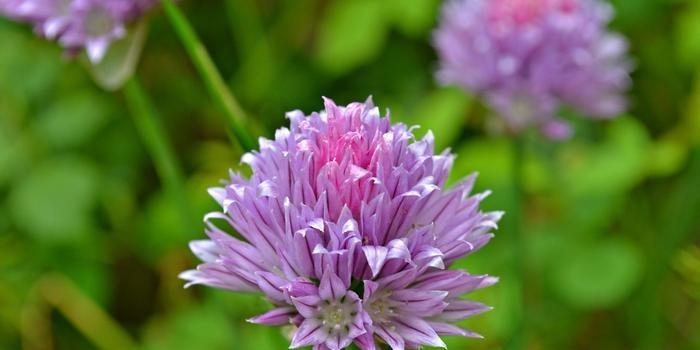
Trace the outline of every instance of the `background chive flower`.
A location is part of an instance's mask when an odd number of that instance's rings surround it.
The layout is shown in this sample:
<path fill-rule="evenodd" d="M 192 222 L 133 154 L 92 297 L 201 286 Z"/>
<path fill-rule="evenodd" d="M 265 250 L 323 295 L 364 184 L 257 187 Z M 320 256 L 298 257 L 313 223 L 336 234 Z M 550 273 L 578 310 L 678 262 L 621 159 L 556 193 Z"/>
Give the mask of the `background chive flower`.
<path fill-rule="evenodd" d="M 536 126 L 546 135 L 552 138 L 564 138 L 571 134 L 567 123 L 554 117 L 563 104 L 592 117 L 612 117 L 622 112 L 627 107 L 622 93 L 629 84 L 630 63 L 626 57 L 627 44 L 622 36 L 607 31 L 606 27 L 612 16 L 612 8 L 599 0 L 451 0 L 444 5 L 439 26 L 433 35 L 440 62 L 437 78 L 442 84 L 455 84 L 469 91 L 482 95 L 495 111 L 502 116 L 511 131 L 518 132 L 529 126 Z"/>
<path fill-rule="evenodd" d="M 275 308 L 249 320 L 254 323 L 273 325 L 293 324 L 298 327 L 292 341 L 291 348 L 312 344 L 315 349 L 341 349 L 353 343 L 365 350 L 376 349 L 378 340 L 394 349 L 445 346 L 439 335 L 479 336 L 456 326 L 454 322 L 490 309 L 478 303 L 461 299 L 462 294 L 496 283 L 496 278 L 448 269 L 454 261 L 477 250 L 487 243 L 502 212 L 481 213 L 479 206 L 486 194 L 470 195 L 475 176 L 471 176 L 450 190 L 443 188 L 454 159 L 450 152 L 435 154 L 433 137 L 430 132 L 421 140 L 415 140 L 411 129 L 402 124 L 392 125 L 388 116 L 382 117 L 371 101 L 341 107 L 326 98 L 325 111 L 307 116 L 298 111 L 287 113 L 292 127 L 279 129 L 272 140 L 260 139 L 260 150 L 245 155 L 241 160 L 252 168 L 252 176 L 248 179 L 233 171 L 223 187 L 210 189 L 210 193 L 221 205 L 223 210 L 206 215 L 208 240 L 192 242 L 191 249 L 203 262 L 197 269 L 184 272 L 180 276 L 190 284 L 201 284 L 237 291 L 262 291 Z M 232 228 L 237 233 L 229 234 L 221 227 Z"/>
<path fill-rule="evenodd" d="M 152 0 L 0 0 L 0 14 L 9 18 L 33 24 L 37 33 L 45 38 L 58 41 L 66 50 L 67 54 L 74 55 L 84 49 L 92 63 L 97 63 L 101 61 L 112 42 L 126 36 L 127 25 L 142 16 L 156 2 Z"/>

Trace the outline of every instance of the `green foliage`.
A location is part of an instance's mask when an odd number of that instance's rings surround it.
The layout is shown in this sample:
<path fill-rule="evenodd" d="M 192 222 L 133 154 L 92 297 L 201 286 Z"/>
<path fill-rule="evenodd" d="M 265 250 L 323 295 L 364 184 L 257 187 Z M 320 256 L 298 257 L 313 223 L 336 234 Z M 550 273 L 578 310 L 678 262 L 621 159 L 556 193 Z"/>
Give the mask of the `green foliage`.
<path fill-rule="evenodd" d="M 676 39 L 678 43 L 678 54 L 682 63 L 692 70 L 700 59 L 700 4 L 696 2 L 691 2 L 688 7 L 679 17 L 677 24 L 676 35 Z"/>
<path fill-rule="evenodd" d="M 437 89 L 431 92 L 418 102 L 415 107 L 400 114 L 393 116 L 393 120 L 403 122 L 409 125 L 416 125 L 420 124 L 421 129 L 415 130 L 416 137 L 423 137 L 429 129 L 435 135 L 436 151 L 440 152 L 454 143 L 460 135 L 461 124 L 465 124 L 468 110 L 471 105 L 471 98 L 458 89 L 454 88 L 445 88 L 443 89 Z"/>
<path fill-rule="evenodd" d="M 371 0 L 356 0 L 354 1 L 336 1 L 332 3 L 320 26 L 316 55 L 321 66 L 336 74 L 343 73 L 361 63 L 365 63 L 377 54 L 386 40 L 387 25 L 382 2 Z"/>
<path fill-rule="evenodd" d="M 419 37 L 424 37 L 426 33 L 430 31 L 437 15 L 437 10 L 439 1 L 435 0 L 389 0 L 384 2 L 385 9 L 390 19 L 400 30 L 409 35 Z"/>
<path fill-rule="evenodd" d="M 526 349 L 692 349 L 700 347 L 700 322 L 697 238 L 700 228 L 698 191 L 700 147 L 700 5 L 692 0 L 614 0 L 614 27 L 629 39 L 635 65 L 629 115 L 608 121 L 577 120 L 575 137 L 570 141 L 550 142 L 531 134 L 523 138 L 522 220 L 513 226 L 518 197 L 514 176 L 514 140 L 488 130 L 490 115 L 476 98 L 454 88 L 439 87 L 432 81 L 437 61 L 430 42 L 441 0 L 341 0 L 199 1 L 179 0 L 220 70 L 231 81 L 237 96 L 268 137 L 285 122 L 284 111 L 299 108 L 306 112 L 322 109 L 320 95 L 345 103 L 371 96 L 382 111 L 390 107 L 393 121 L 422 125 L 415 131 L 419 138 L 432 129 L 439 152 L 449 147 L 456 155 L 451 185 L 473 172 L 479 172 L 475 191 L 493 190 L 483 210 L 508 210 L 495 239 L 480 252 L 454 264 L 469 271 L 500 276 L 501 283 L 468 296 L 496 308 L 462 324 L 486 336 L 484 340 L 449 338 L 449 348 L 491 349 L 510 348 L 520 340 Z M 36 284 L 50 272 L 68 276 L 86 299 L 95 302 L 145 349 L 283 349 L 290 344 L 280 329 L 249 324 L 244 320 L 271 307 L 259 295 L 237 294 L 197 287 L 184 290 L 176 274 L 197 264 L 186 242 L 205 238 L 201 216 L 218 207 L 205 191 L 227 176 L 228 168 L 250 172 L 238 164 L 241 150 L 230 146 L 219 112 L 160 10 L 147 19 L 149 28 L 114 47 L 104 64 L 88 69 L 84 62 L 62 58 L 59 47 L 35 36 L 29 27 L 0 20 L 0 210 L 0 348 L 20 349 L 28 336 L 44 345 L 43 328 L 53 335 L 57 347 L 90 348 L 94 345 L 58 311 L 42 316 L 42 299 L 36 296 Z M 183 193 L 191 213 L 187 218 L 165 188 L 119 91 L 102 92 L 93 80 L 113 89 L 135 68 L 158 113 L 185 176 Z M 512 262 L 514 254 L 524 255 L 524 285 L 518 285 Z M 517 325 L 522 304 L 526 305 L 524 336 L 519 340 Z M 515 228 L 523 240 L 514 252 Z M 194 230 L 185 225 L 187 219 L 197 224 Z"/>
<path fill-rule="evenodd" d="M 89 91 L 84 91 L 51 101 L 36 117 L 33 133 L 50 147 L 58 149 L 69 148 L 82 145 L 93 138 L 107 122 L 113 110 L 113 106 L 110 101 L 99 95 Z"/>
<path fill-rule="evenodd" d="M 79 158 L 60 158 L 46 161 L 35 168 L 29 176 L 23 178 L 14 186 L 8 198 L 11 209 L 12 217 L 18 228 L 29 234 L 39 242 L 57 242 L 76 241 L 87 238 L 92 228 L 92 220 L 91 211 L 95 202 L 99 184 L 99 173 L 90 162 Z"/>
<path fill-rule="evenodd" d="M 585 196 L 608 195 L 627 191 L 645 177 L 646 160 L 649 150 L 649 140 L 644 127 L 632 118 L 622 118 L 612 122 L 601 139 L 585 144 L 574 143 L 563 150 L 558 170 L 561 175 L 562 189 L 569 195 L 576 197 Z"/>
<path fill-rule="evenodd" d="M 559 263 L 551 263 L 551 280 L 553 291 L 562 299 L 574 307 L 582 309 L 598 308 L 614 306 L 630 294 L 640 281 L 642 274 L 642 260 L 640 252 L 632 243 L 619 239 L 605 239 L 598 242 L 587 244 L 564 247 L 558 258 Z"/>

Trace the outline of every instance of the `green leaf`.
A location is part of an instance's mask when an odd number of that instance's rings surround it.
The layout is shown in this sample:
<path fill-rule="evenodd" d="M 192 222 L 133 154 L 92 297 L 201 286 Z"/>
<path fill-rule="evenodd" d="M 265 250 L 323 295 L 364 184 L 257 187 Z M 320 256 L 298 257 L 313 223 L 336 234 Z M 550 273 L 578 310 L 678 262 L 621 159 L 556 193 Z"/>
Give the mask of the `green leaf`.
<path fill-rule="evenodd" d="M 223 306 L 227 301 L 207 299 L 204 303 L 195 308 L 188 308 L 172 314 L 167 318 L 156 319 L 148 325 L 146 329 L 144 349 L 152 350 L 193 349 L 279 349 L 289 347 L 289 339 L 285 339 L 283 335 L 284 328 L 274 327 L 266 327 L 249 323 L 244 320 L 255 315 L 254 314 L 242 315 L 232 314 Z M 227 292 L 228 302 L 235 301 L 230 305 L 239 310 L 244 304 L 235 303 L 237 296 Z M 266 310 L 258 310 L 262 313 Z"/>
<path fill-rule="evenodd" d="M 53 84 L 59 72 L 65 65 L 59 58 L 58 48 L 52 43 L 41 41 L 39 46 L 29 31 L 25 33 L 15 30 L 1 30 L 0 35 L 0 42 L 4 47 L 13 49 L 0 50 L 0 91 L 6 91 L 15 96 L 28 100 L 42 96 L 49 93 L 55 93 Z"/>
<path fill-rule="evenodd" d="M 85 159 L 75 157 L 54 159 L 47 161 L 31 171 L 15 185 L 9 195 L 9 200 L 12 216 L 18 227 L 40 242 L 71 242 L 84 238 L 92 230 L 92 226 L 90 214 L 95 202 L 99 179 L 97 169 Z"/>
<path fill-rule="evenodd" d="M 650 150 L 648 158 L 648 170 L 650 175 L 660 177 L 668 176 L 674 174 L 680 170 L 684 165 L 688 155 L 688 149 L 686 145 L 682 143 L 680 138 L 676 137 L 664 137 L 654 143 Z"/>
<path fill-rule="evenodd" d="M 99 63 L 95 64 L 86 63 L 95 81 L 98 85 L 106 90 L 111 91 L 119 89 L 134 73 L 138 63 L 145 41 L 148 30 L 147 20 L 145 19 L 136 23 L 129 29 L 127 34 L 123 39 L 113 42 L 110 46 L 104 58 Z"/>
<path fill-rule="evenodd" d="M 468 142 L 456 152 L 456 157 L 454 169 L 451 175 L 453 180 L 457 180 L 465 176 L 474 172 L 479 172 L 479 177 L 477 184 L 480 188 L 499 188 L 510 187 L 512 180 L 512 149 L 509 139 L 501 138 L 478 138 Z"/>
<path fill-rule="evenodd" d="M 55 265 L 51 268 L 63 273 L 73 281 L 90 299 L 103 306 L 108 305 L 109 300 L 113 297 L 110 282 L 111 278 L 107 264 L 103 261 L 81 257 L 70 256 L 67 260 L 65 254 L 62 260 L 56 260 Z"/>
<path fill-rule="evenodd" d="M 494 191 L 483 204 L 482 209 L 487 210 L 504 210 L 504 208 L 512 208 L 513 202 L 513 188 L 512 184 L 513 156 L 511 140 L 503 138 L 479 138 L 469 142 L 455 152 L 456 156 L 455 163 L 448 182 L 453 183 L 474 172 L 479 173 L 475 186 L 475 192 L 489 190 Z"/>
<path fill-rule="evenodd" d="M 692 144 L 696 145 L 700 144 L 700 68 L 696 74 L 694 81 L 694 87 L 692 92 L 688 98 L 688 105 L 685 114 L 685 118 L 684 122 L 687 123 L 688 132 L 690 133 L 690 137 Z"/>
<path fill-rule="evenodd" d="M 331 4 L 321 22 L 316 45 L 316 57 L 320 65 L 333 74 L 342 74 L 355 67 L 372 59 L 381 49 L 385 41 L 387 33 L 387 25 L 382 2 L 374 0 L 338 0 Z"/>
<path fill-rule="evenodd" d="M 40 138 L 54 147 L 61 148 L 79 146 L 89 141 L 107 122 L 113 107 L 109 101 L 89 90 L 85 90 L 55 100 L 38 116 L 33 129 Z"/>
<path fill-rule="evenodd" d="M 204 237 L 195 232 L 188 232 L 175 202 L 167 195 L 163 192 L 156 192 L 148 201 L 143 209 L 144 214 L 140 239 L 140 243 L 137 249 L 142 252 L 144 258 L 150 261 L 156 261 L 164 254 L 174 248 L 187 246 L 188 241 L 194 238 L 200 239 Z"/>
<path fill-rule="evenodd" d="M 565 192 L 574 197 L 604 195 L 622 193 L 640 182 L 646 174 L 647 157 L 650 144 L 649 137 L 644 127 L 633 118 L 625 117 L 611 122 L 602 141 L 588 144 L 572 143 L 560 154 L 559 166 L 563 181 L 562 188 Z"/>
<path fill-rule="evenodd" d="M 235 334 L 237 330 L 230 325 L 230 321 L 223 312 L 215 307 L 210 306 L 182 310 L 172 315 L 168 318 L 154 320 L 146 329 L 145 344 L 144 348 L 149 350 L 166 349 L 223 349 L 230 348 L 232 344 L 240 344 L 240 339 L 236 339 Z"/>
<path fill-rule="evenodd" d="M 574 307 L 582 309 L 594 309 L 614 306 L 630 294 L 641 280 L 642 272 L 642 257 L 636 246 L 625 240 L 611 238 L 594 244 L 583 246 L 571 246 L 562 253 L 555 256 L 551 262 L 553 291 L 561 298 Z"/>
<path fill-rule="evenodd" d="M 8 183 L 25 165 L 28 161 L 29 157 L 28 143 L 16 130 L 12 130 L 0 121 L 0 187 L 2 187 Z"/>
<path fill-rule="evenodd" d="M 690 9 L 680 13 L 676 23 L 675 33 L 678 52 L 681 62 L 687 67 L 692 69 L 696 68 L 697 62 L 700 61 L 700 4 L 694 2 Z"/>
<path fill-rule="evenodd" d="M 426 33 L 429 29 L 433 27 L 438 10 L 439 0 L 385 0 L 386 11 L 398 28 L 407 34 L 416 36 Z"/>
<path fill-rule="evenodd" d="M 416 137 L 422 137 L 428 130 L 432 130 L 435 136 L 436 150 L 439 152 L 453 144 L 459 136 L 462 126 L 466 122 L 467 113 L 472 101 L 471 97 L 464 94 L 461 90 L 454 88 L 444 88 L 435 90 L 429 93 L 418 105 L 414 110 L 412 117 L 403 120 L 410 124 L 416 124 L 420 125 L 420 129 L 416 130 Z"/>

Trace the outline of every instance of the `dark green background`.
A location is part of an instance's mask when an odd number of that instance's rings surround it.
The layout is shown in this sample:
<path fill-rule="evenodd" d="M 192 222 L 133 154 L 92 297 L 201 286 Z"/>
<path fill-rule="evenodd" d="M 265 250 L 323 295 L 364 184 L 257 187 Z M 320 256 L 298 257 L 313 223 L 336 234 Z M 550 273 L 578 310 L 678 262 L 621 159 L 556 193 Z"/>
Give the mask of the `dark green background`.
<path fill-rule="evenodd" d="M 201 287 L 184 290 L 176 274 L 197 264 L 187 247 L 188 240 L 204 238 L 201 215 L 217 208 L 205 191 L 239 163 L 240 151 L 229 144 L 220 112 L 216 109 L 163 13 L 157 10 L 151 15 L 149 36 L 137 73 L 150 95 L 183 164 L 192 214 L 184 218 L 164 191 L 121 93 L 100 91 L 80 62 L 64 60 L 58 46 L 35 37 L 29 27 L 0 20 L 0 349 L 60 349 L 123 348 L 119 328 L 145 349 L 285 349 L 289 344 L 279 329 L 248 324 L 244 320 L 268 308 L 261 296 L 229 293 Z M 457 264 L 471 271 L 501 276 L 501 283 L 474 294 L 474 298 L 494 306 L 495 310 L 464 323 L 487 338 L 447 340 L 451 349 L 499 349 L 521 342 L 525 349 L 700 349 L 700 78 L 700 2 L 692 0 L 617 0 L 614 28 L 629 37 L 635 66 L 629 114 L 601 123 L 577 118 L 573 140 L 553 144 L 530 134 L 525 139 L 523 242 L 516 248 L 511 240 L 514 215 L 506 215 L 494 241 L 478 253 Z M 439 148 L 450 147 L 458 155 L 453 180 L 479 170 L 478 189 L 493 189 L 485 208 L 511 210 L 514 206 L 512 140 L 487 133 L 488 111 L 461 90 L 436 87 L 432 77 L 437 61 L 429 42 L 439 0 L 228 0 L 183 0 L 179 4 L 193 23 L 230 86 L 266 136 L 285 123 L 283 112 L 297 108 L 309 112 L 322 109 L 322 94 L 342 103 L 364 100 L 370 93 L 380 108 L 390 108 L 394 119 L 434 130 Z M 512 259 L 514 248 L 526 258 L 523 298 L 519 297 Z M 525 332 L 516 331 L 521 300 L 525 305 Z M 119 327 L 103 327 L 100 309 Z M 93 300 L 100 308 L 86 308 Z"/>

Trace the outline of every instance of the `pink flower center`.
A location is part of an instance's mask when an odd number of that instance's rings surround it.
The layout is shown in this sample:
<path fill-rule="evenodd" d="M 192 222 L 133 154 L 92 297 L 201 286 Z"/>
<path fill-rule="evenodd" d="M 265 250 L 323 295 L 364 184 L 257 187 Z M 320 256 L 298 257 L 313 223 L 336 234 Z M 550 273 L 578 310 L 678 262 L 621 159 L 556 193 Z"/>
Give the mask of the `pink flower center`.
<path fill-rule="evenodd" d="M 543 16 L 552 12 L 570 13 L 576 10 L 579 5 L 579 0 L 489 0 L 489 18 L 494 23 L 502 23 L 506 22 L 518 26 L 522 26 L 530 24 L 538 20 Z"/>

